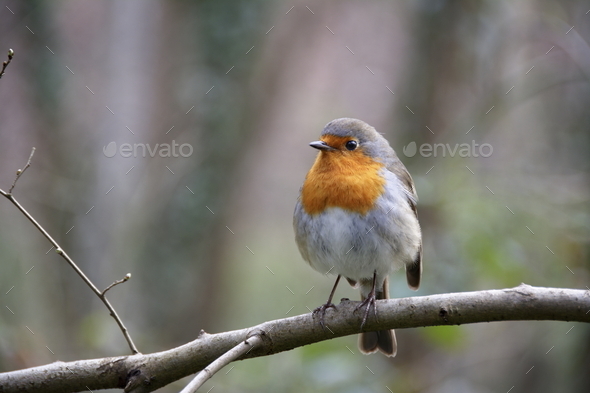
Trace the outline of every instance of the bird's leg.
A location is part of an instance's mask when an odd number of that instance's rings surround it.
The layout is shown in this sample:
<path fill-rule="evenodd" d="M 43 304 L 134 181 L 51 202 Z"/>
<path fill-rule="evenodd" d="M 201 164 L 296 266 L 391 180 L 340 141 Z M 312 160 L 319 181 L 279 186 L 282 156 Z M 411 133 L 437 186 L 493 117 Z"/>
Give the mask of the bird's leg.
<path fill-rule="evenodd" d="M 321 325 L 323 329 L 325 329 L 324 318 L 327 309 L 330 308 L 335 308 L 335 305 L 331 302 L 338 284 L 341 277 L 341 275 L 338 275 L 335 283 L 330 294 L 328 299 L 326 303 L 317 308 L 313 311 L 313 315 L 319 313 L 320 315 L 320 325 Z"/>
<path fill-rule="evenodd" d="M 377 321 L 376 300 L 376 280 L 377 274 L 375 269 L 372 282 L 372 287 L 366 299 L 359 304 L 356 309 L 359 309 L 366 306 L 366 307 L 361 325 L 361 329 L 363 328 L 368 318 L 371 306 L 373 306 L 375 318 Z"/>

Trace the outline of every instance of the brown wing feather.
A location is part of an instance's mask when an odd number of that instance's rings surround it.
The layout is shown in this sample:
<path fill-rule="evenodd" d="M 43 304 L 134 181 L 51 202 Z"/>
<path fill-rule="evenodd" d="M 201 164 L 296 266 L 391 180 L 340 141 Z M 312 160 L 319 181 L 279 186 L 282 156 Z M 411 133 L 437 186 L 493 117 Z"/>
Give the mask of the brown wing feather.
<path fill-rule="evenodd" d="M 411 176 L 401 161 L 397 157 L 393 164 L 387 168 L 398 177 L 405 188 L 408 196 L 407 201 L 415 215 L 418 219 L 417 206 L 417 196 L 413 180 Z M 408 285 L 411 289 L 416 290 L 419 288 L 422 272 L 422 246 L 421 244 L 419 250 L 412 264 L 406 264 L 406 276 Z"/>
<path fill-rule="evenodd" d="M 420 284 L 422 272 L 422 244 L 413 263 L 406 265 L 406 275 L 408 286 L 413 290 L 418 290 Z"/>

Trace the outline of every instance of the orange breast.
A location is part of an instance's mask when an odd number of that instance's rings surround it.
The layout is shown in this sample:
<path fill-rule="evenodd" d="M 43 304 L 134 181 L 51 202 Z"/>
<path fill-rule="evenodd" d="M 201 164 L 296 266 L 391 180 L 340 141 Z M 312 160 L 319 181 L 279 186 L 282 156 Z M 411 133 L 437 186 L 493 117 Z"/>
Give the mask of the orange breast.
<path fill-rule="evenodd" d="M 366 156 L 360 151 L 349 152 L 345 151 L 321 151 L 318 155 L 314 164 L 308 173 L 301 191 L 301 203 L 306 212 L 311 215 L 318 214 L 328 207 L 338 207 L 363 214 L 367 213 L 373 206 L 378 197 L 383 194 L 386 180 L 377 174 L 383 165 Z"/>

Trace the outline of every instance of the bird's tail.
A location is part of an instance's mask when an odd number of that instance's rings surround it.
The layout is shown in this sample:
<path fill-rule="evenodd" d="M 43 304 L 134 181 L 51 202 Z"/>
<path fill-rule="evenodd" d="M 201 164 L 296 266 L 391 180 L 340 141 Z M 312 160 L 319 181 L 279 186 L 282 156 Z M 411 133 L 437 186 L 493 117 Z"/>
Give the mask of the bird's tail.
<path fill-rule="evenodd" d="M 363 354 L 371 354 L 380 351 L 388 357 L 394 357 L 397 352 L 397 344 L 394 330 L 380 330 L 382 331 L 365 332 L 360 334 L 358 343 L 359 349 Z M 377 300 L 389 298 L 388 287 L 388 278 L 386 277 L 381 291 L 376 290 L 376 298 Z M 363 301 L 367 298 L 361 287 L 361 298 Z"/>

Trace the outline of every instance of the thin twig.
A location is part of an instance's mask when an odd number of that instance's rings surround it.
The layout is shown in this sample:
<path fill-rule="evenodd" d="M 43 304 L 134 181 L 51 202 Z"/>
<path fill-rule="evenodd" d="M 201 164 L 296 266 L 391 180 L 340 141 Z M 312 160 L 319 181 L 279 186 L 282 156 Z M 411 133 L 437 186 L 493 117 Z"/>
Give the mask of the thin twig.
<path fill-rule="evenodd" d="M 8 192 L 10 194 L 11 194 L 16 184 L 16 183 L 22 175 L 31 165 L 31 161 L 36 149 L 37 148 L 33 147 L 28 160 L 26 164 L 23 169 L 18 169 L 16 173 L 16 177 L 13 183 Z"/>
<path fill-rule="evenodd" d="M 58 254 L 63 257 L 66 261 L 76 272 L 91 289 L 101 300 L 105 305 L 119 326 L 133 354 L 139 353 L 128 332 L 122 321 L 108 300 L 75 263 L 59 245 L 44 229 L 17 201 L 12 194 L 8 194 L 0 190 L 0 192 L 12 202 L 37 228 L 50 242 L 55 247 Z"/>
<path fill-rule="evenodd" d="M 123 279 L 115 281 L 102 291 L 102 296 L 104 296 L 108 290 L 117 285 L 127 281 L 131 278 L 131 273 L 127 273 Z"/>
<path fill-rule="evenodd" d="M 17 200 L 12 196 L 12 191 L 17 181 L 24 172 L 30 165 L 35 148 L 34 147 L 26 165 L 23 170 L 17 171 L 17 176 L 8 193 L 0 189 L 0 193 L 12 202 L 46 238 L 55 248 L 57 253 L 65 259 L 66 261 L 101 300 L 105 304 L 111 315 L 115 320 L 123 334 L 133 354 L 137 354 L 139 353 L 128 332 L 122 321 L 104 294 L 107 291 L 102 292 L 97 288 L 60 246 L 49 234 Z M 117 283 L 115 283 L 110 286 L 106 289 L 109 289 Z"/>
<path fill-rule="evenodd" d="M 194 393 L 209 379 L 216 373 L 228 364 L 237 359 L 244 354 L 248 353 L 251 350 L 262 344 L 262 339 L 259 335 L 255 335 L 240 343 L 225 353 L 197 374 L 195 377 L 180 393 Z"/>
<path fill-rule="evenodd" d="M 0 78 L 5 74 L 5 70 L 12 60 L 14 56 L 14 51 L 11 49 L 9 49 L 8 52 L 8 60 L 3 62 L 2 65 L 2 69 L 0 72 Z"/>

